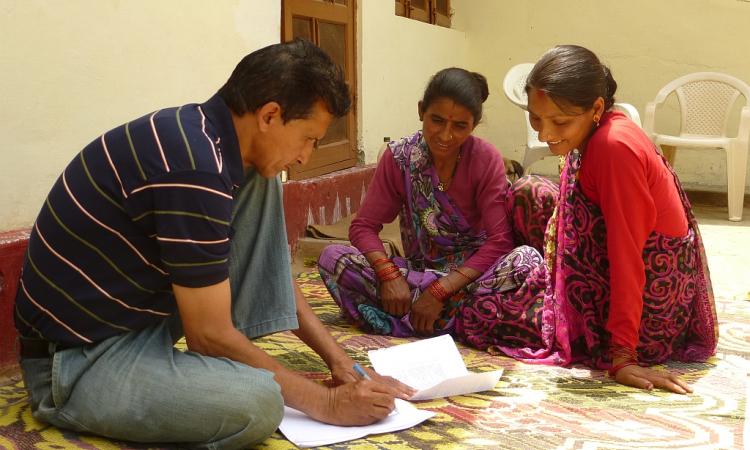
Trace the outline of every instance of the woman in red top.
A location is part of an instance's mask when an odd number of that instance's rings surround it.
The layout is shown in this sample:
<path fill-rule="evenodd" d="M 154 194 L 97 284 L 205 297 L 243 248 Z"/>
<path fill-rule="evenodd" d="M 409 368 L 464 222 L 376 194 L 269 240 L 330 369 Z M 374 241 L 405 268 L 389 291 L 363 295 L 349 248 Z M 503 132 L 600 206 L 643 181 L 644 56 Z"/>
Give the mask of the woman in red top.
<path fill-rule="evenodd" d="M 689 386 L 677 376 L 643 366 L 671 359 L 686 361 L 704 360 L 715 352 L 718 332 L 711 286 L 699 230 L 678 179 L 643 131 L 623 114 L 612 110 L 617 85 L 608 68 L 590 51 L 580 46 L 558 46 L 547 52 L 533 68 L 526 83 L 530 123 L 554 154 L 566 157 L 555 212 L 547 226 L 544 252 L 546 263 L 528 277 L 526 286 L 509 296 L 484 297 L 464 306 L 458 328 L 468 342 L 481 348 L 494 347 L 514 357 L 531 361 L 566 364 L 581 360 L 595 367 L 608 368 L 610 376 L 620 383 L 645 389 L 657 387 L 680 393 L 692 392 Z M 506 325 L 500 333 L 496 323 L 509 301 L 524 306 L 530 319 L 520 324 L 537 331 L 541 342 L 518 341 Z M 530 198 L 527 188 L 536 182 L 522 179 L 511 191 L 514 198 Z M 528 224 L 523 211 L 513 213 L 515 229 L 522 235 Z M 539 281 L 544 280 L 544 291 L 539 290 Z"/>

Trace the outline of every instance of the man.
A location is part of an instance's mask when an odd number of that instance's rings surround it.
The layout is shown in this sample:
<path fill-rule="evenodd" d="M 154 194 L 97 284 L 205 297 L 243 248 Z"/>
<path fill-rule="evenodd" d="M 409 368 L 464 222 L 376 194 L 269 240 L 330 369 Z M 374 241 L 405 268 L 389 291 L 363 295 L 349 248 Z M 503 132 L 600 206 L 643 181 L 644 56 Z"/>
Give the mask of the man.
<path fill-rule="evenodd" d="M 159 110 L 102 134 L 73 159 L 54 185 L 35 223 L 16 301 L 15 320 L 21 337 L 21 363 L 35 418 L 59 427 L 139 442 L 172 442 L 202 448 L 241 448 L 263 440 L 279 426 L 284 403 L 324 422 L 345 425 L 368 424 L 385 417 L 394 408 L 394 397 L 408 398 L 410 388 L 370 371 L 373 380 L 359 380 L 350 359 L 314 314 L 291 276 L 278 173 L 294 162 L 305 163 L 334 118 L 345 115 L 351 103 L 342 72 L 323 51 L 305 40 L 265 47 L 244 57 L 220 91 L 205 103 Z M 292 372 L 252 343 L 251 338 L 290 329 L 325 360 L 338 387 L 328 388 Z M 172 344 L 184 334 L 189 351 L 180 353 Z"/>

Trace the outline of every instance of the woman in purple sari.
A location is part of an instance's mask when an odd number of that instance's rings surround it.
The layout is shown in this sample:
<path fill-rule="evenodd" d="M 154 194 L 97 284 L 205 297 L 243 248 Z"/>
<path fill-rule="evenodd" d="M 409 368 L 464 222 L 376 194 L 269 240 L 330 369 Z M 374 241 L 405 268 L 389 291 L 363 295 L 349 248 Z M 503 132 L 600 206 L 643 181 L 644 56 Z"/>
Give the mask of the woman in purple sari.
<path fill-rule="evenodd" d="M 544 249 L 545 263 L 533 269 L 522 286 L 513 292 L 470 298 L 461 305 L 455 332 L 468 344 L 530 362 L 566 365 L 578 361 L 606 370 L 619 383 L 645 389 L 657 387 L 679 393 L 692 392 L 689 386 L 675 375 L 647 367 L 666 360 L 701 361 L 714 354 L 719 336 L 711 284 L 701 237 L 689 203 L 674 172 L 640 128 L 621 113 L 611 110 L 617 85 L 610 72 L 590 50 L 576 46 L 557 46 L 546 53 L 530 72 L 526 85 L 530 123 L 554 154 L 565 156 L 556 208 L 547 222 Z M 540 211 L 550 211 L 540 203 L 544 197 L 533 191 L 537 181 L 523 178 L 511 190 L 513 223 L 521 242 L 534 236 L 526 230 Z M 519 322 L 518 310 L 525 311 Z"/>
<path fill-rule="evenodd" d="M 369 332 L 398 336 L 429 335 L 454 331 L 457 311 L 467 298 L 515 290 L 523 283 L 531 269 L 543 262 L 540 253 L 527 245 L 515 250 L 506 205 L 508 185 L 501 155 L 493 145 L 471 134 L 482 117 L 482 105 L 488 95 L 487 81 L 482 75 L 457 68 L 448 68 L 432 77 L 417 108 L 423 130 L 389 144 L 380 161 L 361 208 L 348 233 L 353 246 L 333 245 L 326 248 L 319 257 L 319 270 L 326 285 L 345 316 Z M 385 223 L 389 223 L 400 216 L 401 235 L 406 257 L 388 258 L 378 234 Z"/>

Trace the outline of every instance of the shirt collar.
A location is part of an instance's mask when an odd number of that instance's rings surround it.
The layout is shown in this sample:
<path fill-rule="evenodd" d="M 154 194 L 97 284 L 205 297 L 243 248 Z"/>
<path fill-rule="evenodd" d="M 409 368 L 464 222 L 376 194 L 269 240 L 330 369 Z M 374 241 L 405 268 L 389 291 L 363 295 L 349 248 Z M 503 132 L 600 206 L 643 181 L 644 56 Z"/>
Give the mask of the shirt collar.
<path fill-rule="evenodd" d="M 221 140 L 221 146 L 223 157 L 228 164 L 228 169 L 232 182 L 235 186 L 239 186 L 245 179 L 241 154 L 236 131 L 232 119 L 231 111 L 223 99 L 217 93 L 201 105 L 201 106 L 208 120 L 215 128 Z"/>

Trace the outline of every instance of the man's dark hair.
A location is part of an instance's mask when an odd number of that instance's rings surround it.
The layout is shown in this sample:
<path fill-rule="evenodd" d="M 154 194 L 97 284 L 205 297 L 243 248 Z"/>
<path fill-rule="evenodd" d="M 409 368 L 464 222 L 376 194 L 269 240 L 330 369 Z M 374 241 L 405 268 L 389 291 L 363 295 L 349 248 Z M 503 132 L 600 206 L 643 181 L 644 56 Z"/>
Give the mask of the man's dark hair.
<path fill-rule="evenodd" d="M 227 82 L 219 89 L 218 93 L 236 115 L 242 115 L 248 112 L 253 112 L 269 102 L 276 102 L 282 107 L 282 118 L 284 122 L 295 119 L 306 118 L 311 114 L 314 103 L 319 100 L 323 101 L 329 113 L 336 117 L 344 116 L 349 110 L 351 103 L 348 86 L 345 81 L 343 70 L 321 49 L 309 41 L 297 39 L 289 42 L 271 45 L 253 52 L 244 57 L 236 67 Z"/>
<path fill-rule="evenodd" d="M 558 102 L 562 101 L 568 104 L 586 109 L 590 108 L 598 97 L 603 97 L 606 111 L 614 104 L 617 84 L 607 66 L 603 65 L 593 52 L 583 47 L 575 45 L 561 45 L 548 50 L 535 65 L 527 78 L 526 89 L 527 94 L 531 88 L 546 92 L 550 97 L 562 110 L 565 105 Z"/>
<path fill-rule="evenodd" d="M 486 78 L 477 72 L 471 72 L 461 68 L 453 67 L 438 71 L 430 80 L 423 95 L 420 112 L 424 113 L 433 101 L 442 97 L 448 98 L 466 108 L 472 113 L 475 125 L 481 121 L 482 115 L 482 104 L 488 98 L 489 90 Z"/>

